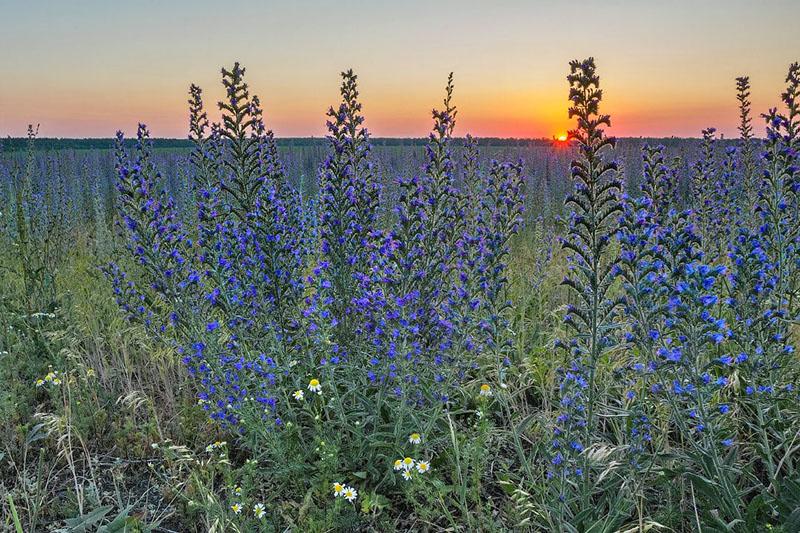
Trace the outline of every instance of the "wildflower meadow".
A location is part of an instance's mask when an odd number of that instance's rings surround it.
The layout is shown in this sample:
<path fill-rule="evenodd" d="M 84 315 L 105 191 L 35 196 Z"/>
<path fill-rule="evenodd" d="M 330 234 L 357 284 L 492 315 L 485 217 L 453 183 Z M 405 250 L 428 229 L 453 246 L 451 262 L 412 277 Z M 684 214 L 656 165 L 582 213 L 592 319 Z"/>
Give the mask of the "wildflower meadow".
<path fill-rule="evenodd" d="M 221 69 L 219 103 L 194 84 L 187 91 L 187 141 L 155 139 L 143 123 L 135 136 L 96 142 L 41 139 L 32 125 L 25 139 L 7 139 L 0 157 L 0 531 L 60 531 L 542 531 L 577 532 L 697 531 L 800 532 L 800 363 L 796 351 L 800 330 L 800 63 L 790 64 L 772 109 L 752 110 L 749 77 L 731 78 L 725 98 L 739 106 L 739 138 L 721 138 L 711 126 L 692 139 L 611 138 L 601 82 L 603 62 L 590 58 L 564 64 L 563 106 L 574 127 L 564 139 L 514 141 L 453 135 L 461 114 L 458 73 L 444 76 L 426 140 L 374 139 L 355 71 L 341 72 L 339 97 L 327 111 L 325 139 L 276 139 L 266 107 L 248 84 L 250 72 L 237 62 Z"/>

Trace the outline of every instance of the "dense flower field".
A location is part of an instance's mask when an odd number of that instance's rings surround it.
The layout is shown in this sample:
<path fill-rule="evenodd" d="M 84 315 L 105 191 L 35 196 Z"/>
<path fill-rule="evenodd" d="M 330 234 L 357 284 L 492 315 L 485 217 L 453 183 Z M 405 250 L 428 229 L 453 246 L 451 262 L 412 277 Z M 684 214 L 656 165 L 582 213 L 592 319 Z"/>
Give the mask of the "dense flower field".
<path fill-rule="evenodd" d="M 157 148 L 144 124 L 131 141 L 118 134 L 115 151 L 40 150 L 32 127 L 26 150 L 9 149 L 0 156 L 0 379 L 2 529 L 21 531 L 394 531 L 800 531 L 800 415 L 797 344 L 800 292 L 800 64 L 790 65 L 779 107 L 753 118 L 748 77 L 734 80 L 741 115 L 740 140 L 721 140 L 710 127 L 699 141 L 642 142 L 609 138 L 596 65 L 591 58 L 568 65 L 569 115 L 576 122 L 567 142 L 498 147 L 454 136 L 457 94 L 451 73 L 424 147 L 372 146 L 353 71 L 341 73 L 341 100 L 327 112 L 326 147 L 285 148 L 266 127 L 260 99 L 249 91 L 241 65 L 222 70 L 221 122 L 212 124 L 199 86 L 188 92 L 190 151 Z"/>

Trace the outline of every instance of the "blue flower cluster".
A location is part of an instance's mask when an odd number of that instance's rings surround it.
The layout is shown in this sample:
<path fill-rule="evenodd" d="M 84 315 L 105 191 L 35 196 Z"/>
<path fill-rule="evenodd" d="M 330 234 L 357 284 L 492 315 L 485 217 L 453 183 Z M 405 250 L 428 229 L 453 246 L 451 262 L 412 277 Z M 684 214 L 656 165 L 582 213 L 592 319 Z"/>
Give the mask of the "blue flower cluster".
<path fill-rule="evenodd" d="M 434 125 L 427 148 L 427 161 L 418 175 L 400 179 L 396 211 L 385 210 L 359 98 L 356 75 L 351 71 L 342 73 L 341 104 L 328 110 L 329 154 L 319 171 L 319 197 L 308 201 L 289 183 L 272 134 L 264 126 L 259 99 L 250 93 L 239 64 L 221 73 L 226 96 L 220 104 L 221 124 L 210 124 L 200 88 L 192 85 L 189 97 L 193 210 L 197 222 L 185 226 L 170 196 L 160 190 L 162 179 L 154 166 L 146 129 L 141 126 L 133 157 L 125 152 L 120 134 L 118 165 L 119 212 L 133 262 L 107 267 L 121 308 L 178 351 L 199 385 L 198 401 L 212 418 L 240 430 L 274 431 L 284 425 L 298 394 L 311 380 L 333 388 L 341 412 L 356 412 L 349 391 L 356 387 L 378 397 L 377 406 L 394 397 L 403 408 L 446 407 L 461 392 L 457 386 L 482 368 L 504 368 L 508 365 L 506 271 L 512 236 L 520 230 L 523 200 L 521 164 L 491 162 L 489 169 L 479 168 L 476 145 L 466 151 L 464 185 L 458 188 L 451 139 L 457 112 L 452 103 L 453 81 L 449 77 L 443 111 L 433 111 Z"/>
<path fill-rule="evenodd" d="M 676 431 L 694 452 L 687 457 L 693 469 L 716 481 L 720 508 L 731 519 L 742 517 L 742 503 L 735 489 L 738 472 L 731 466 L 727 449 L 744 444 L 758 447 L 756 474 L 766 488 L 775 481 L 779 466 L 773 452 L 783 424 L 778 413 L 782 401 L 796 401 L 796 371 L 789 331 L 797 279 L 798 209 L 797 180 L 798 66 L 793 64 L 787 80 L 789 87 L 783 97 L 789 114 L 782 115 L 773 110 L 766 117 L 768 123 L 766 147 L 760 162 L 747 161 L 750 145 L 740 151 L 730 146 L 721 162 L 716 159 L 712 129 L 704 130 L 701 159 L 694 167 L 691 190 L 693 210 L 678 210 L 672 169 L 664 163 L 663 148 L 644 147 L 644 181 L 639 198 L 625 197 L 618 235 L 620 240 L 619 269 L 625 294 L 625 341 L 631 349 L 627 359 L 626 400 L 629 430 L 624 440 L 636 468 L 659 461 L 659 447 L 652 433 L 652 418 L 666 409 L 670 431 Z M 757 166 L 765 168 L 758 193 L 757 224 L 745 219 L 752 196 L 742 185 Z M 743 141 L 750 143 L 748 83 L 740 81 Z"/>
<path fill-rule="evenodd" d="M 785 424 L 779 414 L 781 402 L 797 401 L 790 323 L 797 315 L 798 248 L 800 229 L 798 214 L 798 136 L 800 121 L 799 66 L 793 65 L 787 80 L 789 87 L 783 96 L 787 114 L 770 111 L 764 152 L 760 162 L 746 160 L 753 146 L 728 147 L 720 158 L 713 128 L 704 130 L 700 160 L 692 167 L 689 202 L 680 200 L 680 165 L 665 163 L 664 147 L 643 147 L 643 179 L 639 194 L 624 195 L 613 164 L 605 161 L 601 150 L 612 143 L 599 128 L 611 121 L 597 112 L 601 94 L 593 60 L 571 63 L 570 115 L 577 117 L 577 129 L 570 133 L 582 156 L 571 165 L 576 187 L 565 203 L 572 208 L 562 246 L 567 252 L 569 272 L 563 282 L 571 292 L 563 320 L 570 336 L 556 343 L 568 353 L 559 384 L 560 408 L 556 417 L 548 476 L 555 479 L 560 503 L 559 516 L 573 515 L 592 498 L 593 485 L 606 475 L 595 475 L 597 443 L 625 451 L 636 476 L 661 466 L 664 447 L 672 437 L 653 433 L 657 425 L 677 434 L 688 447 L 684 467 L 718 483 L 714 490 L 722 512 L 732 520 L 742 517 L 742 502 L 736 488 L 738 472 L 731 464 L 731 449 L 757 442 L 759 465 L 753 468 L 766 488 L 773 483 L 781 464 L 772 451 Z M 757 203 L 758 224 L 747 218 L 751 193 L 743 189 L 748 172 L 764 167 Z M 596 382 L 601 360 L 614 369 L 618 396 L 599 397 Z M 749 135 L 748 84 L 740 86 L 744 135 Z M 618 247 L 610 245 L 616 234 Z"/>

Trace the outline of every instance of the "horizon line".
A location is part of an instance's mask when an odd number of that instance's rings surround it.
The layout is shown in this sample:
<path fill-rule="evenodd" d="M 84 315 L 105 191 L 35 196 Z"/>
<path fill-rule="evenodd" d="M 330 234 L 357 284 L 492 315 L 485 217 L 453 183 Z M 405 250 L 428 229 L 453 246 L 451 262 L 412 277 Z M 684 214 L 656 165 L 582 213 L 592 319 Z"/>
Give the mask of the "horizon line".
<path fill-rule="evenodd" d="M 618 139 L 656 139 L 699 140 L 703 139 L 703 135 L 693 136 L 661 135 L 626 135 L 620 136 L 608 135 L 609 138 Z M 115 136 L 100 137 L 96 136 L 80 137 L 76 136 L 42 137 L 37 136 L 33 140 L 41 140 L 56 141 L 61 140 L 82 141 L 115 140 Z M 519 141 L 534 140 L 551 142 L 557 140 L 553 137 L 513 137 L 487 136 L 469 135 L 475 139 L 482 139 L 512 141 Z M 376 136 L 370 135 L 369 140 L 428 140 L 429 136 L 394 136 L 388 135 Z M 329 135 L 284 136 L 274 135 L 275 140 L 327 140 Z M 150 140 L 185 141 L 192 140 L 188 137 L 149 137 Z M 17 136 L 5 135 L 0 136 L 0 140 L 26 141 L 28 136 Z M 723 132 L 716 140 L 745 140 L 740 137 L 726 137 Z M 466 139 L 467 135 L 451 136 L 452 140 L 461 140 Z M 761 136 L 753 136 L 750 140 L 760 140 L 766 138 Z M 126 140 L 136 139 L 135 135 L 125 137 Z"/>

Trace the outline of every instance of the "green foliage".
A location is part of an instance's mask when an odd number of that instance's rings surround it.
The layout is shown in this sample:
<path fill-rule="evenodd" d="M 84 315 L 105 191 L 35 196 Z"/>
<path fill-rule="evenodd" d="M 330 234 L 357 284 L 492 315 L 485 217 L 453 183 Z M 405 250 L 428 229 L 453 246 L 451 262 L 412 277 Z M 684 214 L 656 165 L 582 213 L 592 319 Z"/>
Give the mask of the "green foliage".
<path fill-rule="evenodd" d="M 601 131 L 609 118 L 598 114 L 599 90 L 593 63 L 573 63 L 571 100 L 578 123 L 573 177 L 583 185 L 568 201 L 578 219 L 555 221 L 553 191 L 566 191 L 566 180 L 551 179 L 526 216 L 527 227 L 512 239 L 496 243 L 497 255 L 464 287 L 475 292 L 505 263 L 508 283 L 490 297 L 481 321 L 465 310 L 460 333 L 482 339 L 474 359 L 481 372 L 468 368 L 450 405 L 420 408 L 369 388 L 365 374 L 332 364 L 317 375 L 317 360 L 330 356 L 332 332 L 322 332 L 319 345 L 298 336 L 280 347 L 265 330 L 296 333 L 297 312 L 275 326 L 270 308 L 255 319 L 263 329 L 240 341 L 245 347 L 271 346 L 296 373 L 286 387 L 303 392 L 304 399 L 280 398 L 284 428 L 279 435 L 255 407 L 243 433 L 210 422 L 175 348 L 119 315 L 112 286 L 97 268 L 122 255 L 123 246 L 109 223 L 115 195 L 101 186 L 70 196 L 61 177 L 74 153 L 44 154 L 32 128 L 23 152 L 3 155 L 0 171 L 8 169 L 0 231 L 0 529 L 19 532 L 60 528 L 75 531 L 609 531 L 800 531 L 800 414 L 795 389 L 782 388 L 772 396 L 746 393 L 750 384 L 797 384 L 797 355 L 783 348 L 797 341 L 797 255 L 787 243 L 797 239 L 797 67 L 790 72 L 786 116 L 771 115 L 776 133 L 767 143 L 768 160 L 760 161 L 750 121 L 749 82 L 739 79 L 741 150 L 720 159 L 709 131 L 700 147 L 702 161 L 689 172 L 686 160 L 669 160 L 669 148 L 645 150 L 643 195 L 665 200 L 654 208 L 656 223 L 677 226 L 690 219 L 669 211 L 692 200 L 680 192 L 694 176 L 697 195 L 713 195 L 709 180 L 726 172 L 757 183 L 763 163 L 769 174 L 735 201 L 751 206 L 761 192 L 763 217 L 770 223 L 767 245 L 748 256 L 740 249 L 730 258 L 712 209 L 699 203 L 701 232 L 712 236 L 713 261 L 732 269 L 719 292 L 726 301 L 715 306 L 733 331 L 717 345 L 703 344 L 701 325 L 689 321 L 698 371 L 721 377 L 724 355 L 757 354 L 767 363 L 735 366 L 720 389 L 698 395 L 705 407 L 730 406 L 731 417 L 704 436 L 693 431 L 681 405 L 641 400 L 660 379 L 654 375 L 632 385 L 636 400 L 622 399 L 631 384 L 630 362 L 656 359 L 658 343 L 622 342 L 622 332 L 653 329 L 667 297 L 629 292 L 634 316 L 617 314 L 624 285 L 615 279 L 620 247 L 612 237 L 618 226 L 621 181 L 610 160 L 612 143 Z M 162 154 L 149 148 L 140 152 L 141 175 L 158 188 L 177 178 L 184 190 L 179 217 L 191 220 L 202 190 L 226 176 L 221 192 L 238 222 L 269 235 L 280 215 L 269 202 L 252 218 L 251 208 L 269 187 L 297 178 L 277 162 L 279 149 L 306 159 L 323 144 L 275 139 L 262 128 L 260 103 L 249 92 L 238 65 L 223 74 L 228 97 L 222 105 L 223 127 L 209 124 L 198 88 L 191 91 L 191 140 L 190 167 L 162 171 Z M 521 167 L 489 163 L 477 150 L 486 139 L 456 149 L 451 77 L 442 111 L 437 112 L 424 181 L 433 193 L 422 208 L 436 230 L 420 242 L 425 267 L 445 274 L 406 284 L 422 290 L 434 310 L 448 298 L 436 284 L 455 275 L 456 263 L 476 259 L 440 245 L 484 217 L 510 230 L 517 214 L 498 191 L 497 182 L 521 185 Z M 572 337 L 587 366 L 587 425 L 578 429 L 585 444 L 573 461 L 591 475 L 551 478 L 553 426 L 563 409 L 563 358 L 554 341 Z M 340 145 L 351 147 L 331 160 L 332 173 L 356 172 L 370 183 L 391 172 L 398 160 L 420 162 L 419 143 L 372 142 L 384 157 L 366 151 L 354 75 L 347 73 L 342 90 L 345 113 L 329 116 L 339 124 Z M 375 189 L 361 191 L 373 212 L 354 212 L 359 227 L 394 218 Z M 634 414 L 648 415 L 653 435 L 632 464 Z M 752 290 L 764 277 L 763 263 L 777 264 L 776 294 Z M 111 171 L 110 163 L 88 160 L 71 172 L 84 177 Z M 295 303 L 316 290 L 305 286 L 295 292 L 276 290 L 274 299 Z M 660 248 L 650 254 L 676 271 L 685 258 Z M 354 359 L 366 360 L 378 350 L 345 337 Z M 556 153 L 534 171 L 554 174 L 570 153 Z M 357 284 L 347 276 L 334 280 L 336 294 L 355 293 Z M 359 491 L 354 503 L 333 494 L 337 482 Z M 562 319 L 567 308 L 587 324 L 578 334 Z M 377 235 L 339 235 L 354 249 Z M 168 287 L 154 296 L 163 308 L 180 290 Z M 716 436 L 722 431 L 737 435 L 735 445 L 721 447 Z M 182 250 L 191 255 L 198 230 L 189 229 Z M 625 280 L 635 286 L 656 270 L 643 269 Z M 131 210 L 141 209 L 147 199 L 122 197 Z M 352 301 L 337 301 L 333 312 L 350 313 Z M 555 248 L 556 236 L 571 233 L 577 239 Z M 458 195 L 450 188 L 461 179 L 469 193 Z M 403 230 L 414 235 L 424 225 L 414 220 Z M 321 395 L 307 389 L 312 378 L 320 380 Z M 423 332 L 431 346 L 439 340 L 434 329 Z M 402 460 L 415 462 L 405 481 Z M 79 204 L 89 209 L 86 218 L 73 215 Z M 632 232 L 641 219 L 631 218 L 623 229 Z M 416 183 L 408 182 L 407 199 L 417 194 Z M 290 193 L 276 186 L 276 198 Z M 574 282 L 561 283 L 566 271 Z"/>

